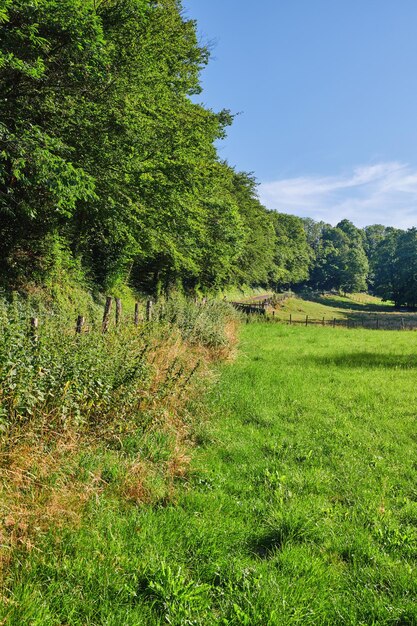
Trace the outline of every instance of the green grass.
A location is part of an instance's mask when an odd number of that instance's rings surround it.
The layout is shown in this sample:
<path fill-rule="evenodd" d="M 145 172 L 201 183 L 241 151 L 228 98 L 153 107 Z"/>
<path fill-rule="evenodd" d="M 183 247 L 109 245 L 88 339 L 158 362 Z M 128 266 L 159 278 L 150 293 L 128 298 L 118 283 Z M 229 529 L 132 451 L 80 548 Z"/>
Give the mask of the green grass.
<path fill-rule="evenodd" d="M 394 312 L 394 304 L 391 302 L 383 301 L 381 298 L 364 293 L 352 293 L 347 295 L 327 294 L 321 296 L 317 295 L 312 297 L 315 301 L 323 304 L 327 306 L 332 305 L 338 308 L 353 310 L 375 312 Z"/>
<path fill-rule="evenodd" d="M 229 288 L 219 293 L 218 297 L 222 299 L 225 298 L 229 301 L 242 301 L 249 300 L 253 298 L 255 299 L 261 296 L 265 296 L 272 295 L 273 291 L 261 287 L 255 288 L 244 285 L 240 287 Z"/>
<path fill-rule="evenodd" d="M 238 359 L 220 368 L 218 382 L 199 407 L 194 434 L 198 443 L 189 475 L 177 481 L 176 502 L 137 506 L 121 502 L 106 488 L 87 506 L 81 526 L 51 531 L 29 555 L 24 552 L 14 560 L 4 591 L 5 600 L 0 617 L 7 626 L 67 626 L 212 625 L 281 626 L 390 625 L 417 625 L 417 513 L 416 406 L 417 334 L 411 333 L 252 324 L 242 327 Z"/>
<path fill-rule="evenodd" d="M 303 299 L 299 297 L 291 297 L 279 304 L 276 311 L 276 317 L 284 320 L 288 320 L 291 314 L 293 320 L 304 319 L 306 315 L 313 319 L 321 319 L 324 317 L 327 319 L 345 319 L 347 312 L 337 305 L 336 306 L 329 303 L 315 302 L 317 301 Z"/>
<path fill-rule="evenodd" d="M 408 329 L 417 327 L 417 313 L 412 311 L 396 310 L 392 303 L 384 302 L 380 299 L 366 294 L 349 294 L 345 296 L 333 294 L 329 295 L 314 295 L 301 297 L 295 296 L 287 299 L 277 305 L 274 316 L 276 320 L 289 321 L 291 315 L 292 322 L 302 322 L 308 316 L 310 322 L 320 322 L 324 319 L 328 323 L 335 319 L 347 322 L 353 322 L 357 325 L 363 325 L 369 328 L 375 328 L 377 319 L 380 328 L 400 330 L 402 324 Z M 272 310 L 267 314 L 271 315 Z"/>

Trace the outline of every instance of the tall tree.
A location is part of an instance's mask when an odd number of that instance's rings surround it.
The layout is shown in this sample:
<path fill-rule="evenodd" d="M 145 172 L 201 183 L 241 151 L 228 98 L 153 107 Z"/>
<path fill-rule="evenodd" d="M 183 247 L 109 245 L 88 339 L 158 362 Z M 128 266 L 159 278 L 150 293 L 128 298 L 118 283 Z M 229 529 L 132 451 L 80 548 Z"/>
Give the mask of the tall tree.
<path fill-rule="evenodd" d="M 242 249 L 236 261 L 234 269 L 234 282 L 258 285 L 267 285 L 270 269 L 273 263 L 275 240 L 275 235 L 273 225 L 265 209 L 261 204 L 256 194 L 256 181 L 252 175 L 245 173 L 236 173 L 233 181 L 234 191 L 234 197 L 238 206 L 243 225 Z"/>
<path fill-rule="evenodd" d="M 405 305 L 414 309 L 417 304 L 417 228 L 412 228 L 398 233 L 396 244 L 396 249 L 394 263 L 395 277 L 395 281 L 392 292 L 394 301 L 398 305 Z"/>
<path fill-rule="evenodd" d="M 233 194 L 233 176 L 219 161 L 214 143 L 223 136 L 232 116 L 226 111 L 215 113 L 189 99 L 199 92 L 199 72 L 208 60 L 207 49 L 198 44 L 195 23 L 183 17 L 181 3 L 176 0 L 104 0 L 100 3 L 93 0 L 18 0 L 4 3 L 0 18 L 0 163 L 0 227 L 2 235 L 2 258 L 9 270 L 20 265 L 25 276 L 36 263 L 36 252 L 42 255 L 44 238 L 51 234 L 62 238 L 100 284 L 108 287 L 127 280 L 133 266 L 138 276 L 151 270 L 154 288 L 172 283 L 203 283 L 224 280 L 219 274 L 221 266 L 226 268 L 238 255 L 242 222 Z M 223 261 L 214 279 L 214 267 L 209 271 L 204 249 L 209 249 Z"/>
<path fill-rule="evenodd" d="M 364 235 L 364 248 L 369 264 L 369 271 L 368 282 L 370 289 L 373 289 L 375 285 L 375 273 L 377 269 L 377 257 L 378 259 L 377 251 L 380 244 L 384 239 L 386 235 L 387 229 L 385 226 L 378 224 L 368 226 L 363 229 Z"/>
<path fill-rule="evenodd" d="M 68 140 L 67 128 L 71 114 L 74 127 L 77 113 L 83 111 L 82 102 L 89 93 L 104 88 L 109 78 L 108 62 L 100 20 L 93 9 L 92 2 L 38 0 L 29 3 L 24 0 L 3 3 L 0 19 L 0 226 L 2 237 L 1 261 L 8 265 L 8 269 L 16 267 L 25 258 L 28 266 L 33 265 L 37 244 L 47 232 L 67 227 L 80 201 L 91 201 L 95 199 L 95 179 L 89 172 L 76 161 L 74 144 Z"/>
<path fill-rule="evenodd" d="M 343 247 L 340 252 L 340 288 L 345 292 L 365 291 L 367 288 L 367 281 L 369 270 L 369 265 L 364 248 L 364 243 L 365 237 L 363 231 L 357 228 L 353 223 L 346 219 L 344 219 L 337 224 L 336 228 L 342 231 L 346 236 L 348 240 L 347 247 Z"/>
<path fill-rule="evenodd" d="M 276 288 L 294 286 L 308 279 L 310 262 L 312 256 L 310 247 L 309 247 L 305 230 L 301 218 L 291 215 L 271 211 L 269 214 L 274 226 L 276 238 L 274 260 L 274 264 L 271 270 L 271 280 Z"/>
<path fill-rule="evenodd" d="M 397 244 L 400 231 L 389 227 L 386 230 L 383 238 L 378 241 L 372 254 L 373 288 L 374 293 L 386 300 L 395 300 L 398 305 L 398 296 L 397 289 L 398 285 L 397 266 Z"/>
<path fill-rule="evenodd" d="M 367 285 L 368 263 L 363 246 L 363 235 L 349 220 L 342 220 L 336 227 L 326 226 L 322 228 L 320 241 L 316 248 L 314 265 L 312 269 L 310 283 L 313 288 L 323 290 L 341 290 L 345 292 L 365 290 Z"/>

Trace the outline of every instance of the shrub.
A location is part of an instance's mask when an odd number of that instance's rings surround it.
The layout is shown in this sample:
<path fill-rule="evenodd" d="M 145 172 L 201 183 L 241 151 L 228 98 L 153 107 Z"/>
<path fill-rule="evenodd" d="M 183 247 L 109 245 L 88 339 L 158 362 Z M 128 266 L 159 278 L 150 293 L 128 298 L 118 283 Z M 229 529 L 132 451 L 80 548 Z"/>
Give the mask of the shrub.
<path fill-rule="evenodd" d="M 31 332 L 27 307 L 21 304 L 8 306 L 3 303 L 0 308 L 0 322 L 4 329 L 0 342 L 0 413 L 3 423 L 23 420 L 38 415 L 63 421 L 70 419 L 80 422 L 101 418 L 116 406 L 122 416 L 133 400 L 132 393 L 134 389 L 136 399 L 138 386 L 144 387 L 149 377 L 149 367 L 146 360 L 146 354 L 149 347 L 149 338 L 138 332 L 128 332 L 126 327 L 104 336 L 98 327 L 93 327 L 81 335 L 76 335 L 74 328 L 70 328 L 66 319 L 52 314 L 44 314 L 40 319 L 39 331 L 36 337 Z"/>
<path fill-rule="evenodd" d="M 181 392 L 196 368 L 196 363 L 182 364 L 174 353 L 162 365 L 163 375 L 159 372 L 157 389 L 155 383 L 155 352 L 178 335 L 183 342 L 214 348 L 224 348 L 229 344 L 224 325 L 235 315 L 229 305 L 219 302 L 210 302 L 202 306 L 178 297 L 159 303 L 155 308 L 153 322 L 135 328 L 130 319 L 103 335 L 99 318 L 93 319 L 82 334 L 75 334 L 75 324 L 71 324 L 65 316 L 44 310 L 39 311 L 39 327 L 36 337 L 30 329 L 31 303 L 16 299 L 10 304 L 0 301 L 0 323 L 4 330 L 0 337 L 0 426 L 4 429 L 9 424 L 35 418 L 63 423 L 70 421 L 74 424 L 95 423 L 117 416 L 119 420 L 140 409 L 142 399 L 152 394 L 157 398 Z"/>
<path fill-rule="evenodd" d="M 177 295 L 167 300 L 159 301 L 155 311 L 158 318 L 176 327 L 180 330 L 183 339 L 193 344 L 197 344 L 211 348 L 222 348 L 228 346 L 230 340 L 227 333 L 227 323 L 239 318 L 229 303 L 213 300 L 194 302 L 183 297 Z"/>

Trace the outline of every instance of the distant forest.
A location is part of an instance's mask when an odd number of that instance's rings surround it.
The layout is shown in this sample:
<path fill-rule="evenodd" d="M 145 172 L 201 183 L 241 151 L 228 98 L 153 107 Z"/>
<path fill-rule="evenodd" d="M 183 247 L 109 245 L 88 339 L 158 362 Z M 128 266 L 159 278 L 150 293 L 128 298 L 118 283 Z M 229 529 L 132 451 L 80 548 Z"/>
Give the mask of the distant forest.
<path fill-rule="evenodd" d="M 199 75 L 209 58 L 209 50 L 198 41 L 195 22 L 185 18 L 179 0 L 0 0 L 0 273 L 5 286 L 18 289 L 29 281 L 40 282 L 58 270 L 69 271 L 90 286 L 111 292 L 126 284 L 155 295 L 175 289 L 189 293 L 217 291 L 231 285 L 255 285 L 278 289 L 300 286 L 321 290 L 369 290 L 400 305 L 417 305 L 417 229 L 405 231 L 374 225 L 361 230 L 345 219 L 336 226 L 266 210 L 257 198 L 255 178 L 250 174 L 238 172 L 219 157 L 216 146 L 234 119 L 229 110 L 214 112 L 195 100 L 200 91 Z"/>

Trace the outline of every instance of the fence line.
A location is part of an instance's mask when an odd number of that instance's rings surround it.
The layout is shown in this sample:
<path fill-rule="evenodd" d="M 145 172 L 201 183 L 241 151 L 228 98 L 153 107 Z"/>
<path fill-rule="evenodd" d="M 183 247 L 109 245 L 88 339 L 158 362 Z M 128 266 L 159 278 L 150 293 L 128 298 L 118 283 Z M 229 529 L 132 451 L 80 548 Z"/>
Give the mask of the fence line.
<path fill-rule="evenodd" d="M 246 314 L 248 323 L 251 316 L 255 315 L 262 318 L 266 322 L 273 322 L 291 325 L 314 325 L 329 326 L 334 328 L 341 327 L 353 329 L 360 328 L 376 330 L 417 330 L 417 319 L 412 319 L 408 320 L 404 317 L 393 318 L 390 314 L 378 316 L 371 312 L 365 312 L 354 317 L 342 318 L 332 318 L 328 319 L 324 316 L 319 319 L 311 318 L 308 314 L 300 319 L 296 319 L 290 314 L 288 319 L 279 318 L 276 314 L 275 309 L 268 313 L 268 308 L 272 307 L 278 302 L 283 302 L 293 294 L 285 293 L 276 295 L 264 299 L 260 302 L 230 302 L 237 310 Z"/>
<path fill-rule="evenodd" d="M 230 302 L 231 305 L 239 311 L 248 315 L 253 314 L 266 315 L 266 305 L 263 303 L 258 304 L 254 303 L 249 304 L 236 302 Z"/>
<path fill-rule="evenodd" d="M 244 302 L 232 301 L 228 303 L 239 311 L 249 315 L 254 314 L 265 316 L 267 311 L 267 308 L 273 306 L 279 302 L 283 302 L 293 295 L 292 293 L 285 293 L 281 294 L 276 294 L 264 298 L 258 302 Z"/>
<path fill-rule="evenodd" d="M 272 315 L 264 314 L 264 322 L 280 323 L 287 325 L 318 326 L 326 326 L 334 328 L 341 328 L 356 329 L 361 328 L 371 330 L 408 330 L 410 331 L 417 330 L 417 320 L 407 320 L 403 317 L 398 319 L 385 319 L 382 317 L 371 318 L 367 317 L 353 319 L 349 318 L 342 319 L 334 318 L 329 319 L 323 318 L 317 319 L 311 318 L 307 315 L 301 319 L 294 319 L 291 314 L 288 319 L 277 318 L 273 310 Z M 247 314 L 247 320 L 248 322 L 251 314 Z"/>
<path fill-rule="evenodd" d="M 163 320 L 165 316 L 165 308 L 162 304 L 158 309 L 154 308 L 155 300 L 149 297 L 146 301 L 136 301 L 133 313 L 128 321 L 126 314 L 122 316 L 122 299 L 115 297 L 107 296 L 105 301 L 102 321 L 101 322 L 101 331 L 103 334 L 107 333 L 110 327 L 113 307 L 113 298 L 115 302 L 114 325 L 116 327 L 130 323 L 136 327 L 141 323 L 146 323 Z M 86 317 L 80 314 L 75 319 L 73 328 L 76 335 L 89 333 L 93 328 L 100 328 L 100 323 L 93 322 L 92 326 L 86 324 Z M 29 321 L 29 331 L 35 343 L 38 341 L 40 328 L 42 325 L 38 317 L 31 317 Z M 195 304 L 202 306 L 206 306 L 209 300 L 205 297 L 201 299 L 195 299 Z M 256 309 L 265 312 L 262 304 L 255 304 L 247 307 L 254 311 Z"/>
<path fill-rule="evenodd" d="M 132 319 L 132 324 L 137 327 L 140 321 L 150 322 L 153 317 L 153 302 L 150 298 L 143 306 L 143 313 L 141 317 L 140 312 L 141 304 L 138 302 L 135 303 L 134 312 Z M 106 299 L 101 326 L 101 332 L 104 334 L 108 332 L 111 320 L 112 303 L 113 298 L 109 296 Z M 86 317 L 80 314 L 75 318 L 74 332 L 78 335 L 90 332 L 91 328 L 86 322 Z M 29 331 L 34 343 L 38 342 L 40 326 L 38 317 L 31 317 L 29 321 L 30 328 Z M 115 302 L 115 327 L 119 326 L 124 321 L 122 317 L 122 302 L 120 298 L 114 298 Z"/>
<path fill-rule="evenodd" d="M 351 318 L 334 318 L 326 319 L 323 315 L 321 319 L 312 318 L 308 315 L 300 319 L 296 319 L 290 314 L 288 319 L 277 317 L 274 308 L 270 314 L 267 309 L 277 302 L 277 296 L 273 296 L 262 301 L 249 303 L 243 302 L 229 302 L 235 309 L 246 315 L 247 323 L 253 315 L 266 321 L 290 325 L 315 325 L 356 329 L 360 328 L 378 330 L 417 330 L 417 319 L 411 320 L 401 317 L 397 319 L 383 315 L 374 317 L 369 314 L 364 314 Z M 142 306 L 144 314 L 140 315 L 141 304 L 136 301 L 132 318 L 132 324 L 137 327 L 140 321 L 145 322 L 150 322 L 154 319 L 153 300 L 149 298 Z M 109 329 L 113 298 L 108 296 L 105 303 L 102 324 L 102 333 L 106 333 Z M 75 334 L 81 334 L 89 332 L 90 328 L 86 323 L 86 318 L 82 315 L 78 315 L 75 322 Z M 39 321 L 38 317 L 31 317 L 30 322 L 30 332 L 34 342 L 38 341 Z M 115 325 L 116 327 L 122 322 L 122 303 L 119 298 L 115 298 Z M 282 301 L 289 297 L 287 294 L 282 294 L 278 297 L 278 301 Z M 204 299 L 200 304 L 204 304 L 208 301 Z"/>

